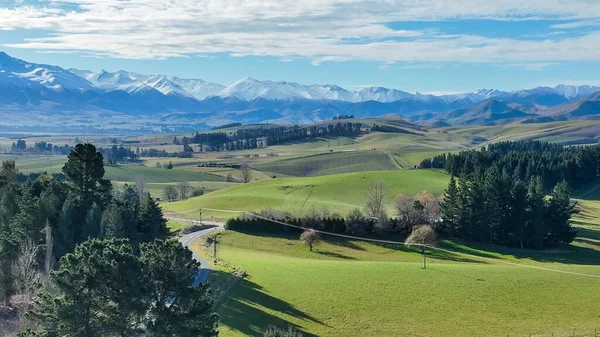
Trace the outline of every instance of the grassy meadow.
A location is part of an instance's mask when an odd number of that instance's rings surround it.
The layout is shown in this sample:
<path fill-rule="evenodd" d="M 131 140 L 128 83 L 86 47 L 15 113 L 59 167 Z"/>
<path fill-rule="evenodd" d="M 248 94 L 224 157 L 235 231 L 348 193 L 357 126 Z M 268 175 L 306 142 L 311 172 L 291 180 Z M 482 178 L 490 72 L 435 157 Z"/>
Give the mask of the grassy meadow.
<path fill-rule="evenodd" d="M 318 208 L 324 207 L 341 214 L 346 214 L 354 208 L 362 208 L 365 201 L 365 191 L 372 182 L 381 181 L 386 183 L 389 187 L 386 203 L 392 211 L 394 195 L 402 193 L 412 196 L 424 191 L 437 195 L 441 195 L 447 186 L 449 176 L 443 173 L 427 170 L 398 170 L 388 171 L 353 173 L 301 178 L 280 178 L 261 181 L 249 184 L 239 184 L 233 187 L 183 201 L 162 204 L 164 211 L 170 213 L 187 214 L 194 217 L 201 208 L 242 211 L 255 211 L 264 209 L 269 207 L 288 211 L 297 215 L 303 214 L 313 207 Z M 207 214 L 218 217 L 230 217 L 232 214 L 207 211 Z"/>
<path fill-rule="evenodd" d="M 422 255 L 401 246 L 383 245 L 328 237 L 311 252 L 293 236 L 253 235 L 230 231 L 223 234 L 220 242 L 219 257 L 244 269 L 249 275 L 234 288 L 218 309 L 221 321 L 220 336 L 261 336 L 267 324 L 294 325 L 310 335 L 323 336 L 513 336 L 545 335 L 568 336 L 574 331 L 590 333 L 598 328 L 600 313 L 595 309 L 600 299 L 600 279 L 516 266 L 454 254 L 431 252 L 427 270 L 422 270 Z M 532 266 L 600 276 L 600 252 L 597 246 L 571 252 L 532 252 L 488 247 L 484 250 L 443 241 L 440 246 L 457 251 Z M 218 270 L 213 277 L 222 277 Z"/>

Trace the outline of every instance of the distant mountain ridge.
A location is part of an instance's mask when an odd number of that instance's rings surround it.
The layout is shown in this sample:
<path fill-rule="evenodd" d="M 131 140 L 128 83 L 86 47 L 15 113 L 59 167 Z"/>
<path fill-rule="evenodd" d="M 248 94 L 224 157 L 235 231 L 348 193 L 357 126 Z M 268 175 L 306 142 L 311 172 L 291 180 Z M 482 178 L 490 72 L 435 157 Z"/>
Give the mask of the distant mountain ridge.
<path fill-rule="evenodd" d="M 375 117 L 391 114 L 399 115 L 408 120 L 432 126 L 459 125 L 499 125 L 508 123 L 600 118 L 600 109 L 597 98 L 600 87 L 562 85 L 507 92 L 494 89 L 482 89 L 468 93 L 445 95 L 414 94 L 399 90 L 381 87 L 367 87 L 353 92 L 336 85 L 303 85 L 295 82 L 275 81 L 262 81 L 252 78 L 244 78 L 228 86 L 197 79 L 185 79 L 163 75 L 144 75 L 121 70 L 116 72 L 67 69 L 56 66 L 31 63 L 13 58 L 0 51 L 0 116 L 15 113 L 44 115 L 27 122 L 36 123 L 58 119 L 62 121 L 84 123 L 80 118 L 89 116 L 92 121 L 101 120 L 104 128 L 104 117 L 110 116 L 110 123 L 119 126 L 134 122 L 141 123 L 145 120 L 152 125 L 218 125 L 231 122 L 255 123 L 264 122 L 308 123 L 331 119 L 338 115 L 354 115 L 358 117 Z"/>

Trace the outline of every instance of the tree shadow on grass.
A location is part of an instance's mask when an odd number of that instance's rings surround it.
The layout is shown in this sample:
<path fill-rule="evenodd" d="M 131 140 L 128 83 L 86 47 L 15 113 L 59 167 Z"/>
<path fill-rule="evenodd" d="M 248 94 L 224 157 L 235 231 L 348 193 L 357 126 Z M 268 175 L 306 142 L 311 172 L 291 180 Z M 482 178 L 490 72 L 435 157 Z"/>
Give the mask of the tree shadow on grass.
<path fill-rule="evenodd" d="M 343 247 L 355 250 L 365 251 L 366 249 L 358 245 L 354 242 L 347 239 L 333 238 L 334 237 L 331 238 L 327 237 L 327 243 L 337 246 Z"/>
<path fill-rule="evenodd" d="M 328 251 L 324 251 L 316 250 L 318 251 L 314 251 L 318 254 L 335 258 L 349 260 L 356 260 L 356 258 L 341 254 L 333 252 Z"/>
<path fill-rule="evenodd" d="M 542 263 L 558 263 L 580 265 L 600 265 L 600 251 L 590 248 L 571 245 L 558 249 L 541 251 L 530 249 L 524 249 L 474 243 L 454 242 L 449 241 L 441 245 L 446 249 L 461 253 L 477 256 L 487 259 L 492 259 L 501 261 L 506 259 L 489 253 L 494 253 L 509 256 L 518 259 L 527 259 Z M 579 239 L 597 235 L 595 231 L 579 228 L 578 235 Z M 486 261 L 490 263 L 494 261 Z M 596 240 L 592 237 L 591 239 Z"/>
<path fill-rule="evenodd" d="M 433 249 L 427 248 L 427 257 L 439 260 L 458 262 L 473 263 L 485 263 L 485 261 L 480 260 L 466 257 L 460 254 L 453 254 Z M 419 253 L 420 251 L 416 249 L 408 247 L 402 244 L 380 243 L 374 243 L 381 247 L 400 252 L 409 253 Z"/>
<path fill-rule="evenodd" d="M 297 309 L 291 304 L 268 294 L 258 285 L 246 279 L 242 279 L 227 296 L 220 306 L 218 312 L 221 324 L 239 332 L 247 336 L 254 336 L 258 337 L 262 336 L 266 328 L 270 325 L 280 326 L 282 327 L 293 326 L 302 331 L 302 327 L 292 323 L 267 311 L 272 311 L 285 314 L 302 320 L 328 326 L 311 315 Z M 315 336 L 310 334 L 303 331 L 306 336 Z"/>

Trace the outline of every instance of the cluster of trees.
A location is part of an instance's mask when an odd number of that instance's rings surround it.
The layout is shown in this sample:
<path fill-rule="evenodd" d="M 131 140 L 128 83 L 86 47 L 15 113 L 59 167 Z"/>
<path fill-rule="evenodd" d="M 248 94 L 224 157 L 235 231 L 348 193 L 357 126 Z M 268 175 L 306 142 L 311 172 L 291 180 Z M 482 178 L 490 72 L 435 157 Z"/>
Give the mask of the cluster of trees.
<path fill-rule="evenodd" d="M 126 148 L 122 146 L 113 145 L 108 148 L 100 148 L 99 151 L 103 156 L 107 164 L 115 164 L 119 162 L 129 161 L 137 159 L 137 154 L 129 148 Z"/>
<path fill-rule="evenodd" d="M 237 127 L 242 125 L 242 123 L 238 122 L 232 122 L 234 123 L 230 123 L 218 126 L 213 127 L 212 130 L 224 129 L 226 128 Z"/>
<path fill-rule="evenodd" d="M 174 185 L 168 185 L 163 188 L 163 195 L 164 199 L 170 202 L 177 200 L 186 200 L 189 196 L 194 197 L 200 196 L 204 194 L 204 188 L 194 188 L 186 181 L 182 181 Z"/>
<path fill-rule="evenodd" d="M 373 124 L 371 131 L 382 132 L 394 133 L 398 133 L 413 134 L 413 133 L 404 129 L 396 127 L 385 125 L 383 125 Z"/>
<path fill-rule="evenodd" d="M 334 120 L 352 119 L 356 118 L 353 116 L 355 115 L 337 115 L 339 116 L 334 116 L 333 119 Z"/>
<path fill-rule="evenodd" d="M 262 140 L 257 140 L 257 137 L 252 136 L 257 132 L 253 130 L 239 130 L 237 133 L 228 134 L 224 132 L 208 133 L 196 133 L 192 138 L 184 137 L 179 141 L 175 136 L 174 141 L 175 144 L 179 143 L 184 146 L 184 152 L 186 149 L 193 150 L 188 144 L 200 144 L 199 152 L 212 152 L 229 151 L 255 149 L 265 146 Z"/>
<path fill-rule="evenodd" d="M 154 148 L 150 148 L 148 149 L 142 149 L 136 154 L 140 157 L 169 157 L 186 158 L 190 158 L 193 156 L 193 152 L 188 151 L 172 152 L 168 152 L 165 150 L 159 150 Z"/>
<path fill-rule="evenodd" d="M 338 122 L 339 123 L 324 125 L 315 125 L 307 127 L 300 127 L 296 126 L 292 127 L 276 127 L 272 129 L 266 137 L 267 145 L 275 145 L 287 142 L 307 139 L 320 137 L 342 135 L 351 135 L 360 133 L 362 124 L 360 123 L 354 123 L 348 122 L 344 123 Z"/>
<path fill-rule="evenodd" d="M 36 141 L 32 147 L 28 148 L 25 140 L 19 139 L 17 141 L 12 143 L 11 152 L 16 153 L 24 152 L 37 153 L 50 153 L 60 155 L 67 155 L 72 148 L 68 145 L 59 146 L 48 143 L 44 141 L 37 142 Z"/>
<path fill-rule="evenodd" d="M 522 248 L 547 249 L 570 243 L 574 240 L 576 233 L 571 225 L 570 218 L 576 211 L 576 205 L 570 200 L 570 188 L 567 182 L 561 182 L 555 186 L 549 198 L 546 198 L 542 177 L 535 177 L 527 184 L 521 180 L 515 180 L 510 176 L 501 173 L 498 168 L 492 167 L 483 173 L 459 179 L 458 183 L 452 177 L 440 208 L 443 217 L 436 224 L 437 231 L 451 237 L 466 239 L 472 241 Z"/>
<path fill-rule="evenodd" d="M 502 174 L 509 176 L 514 180 L 520 180 L 526 183 L 537 177 L 542 177 L 545 191 L 551 191 L 553 187 L 562 181 L 566 181 L 572 188 L 577 189 L 597 179 L 600 171 L 600 145 L 576 147 L 564 147 L 558 144 L 554 144 L 537 141 L 526 141 L 514 142 L 508 141 L 491 144 L 478 150 L 463 151 L 457 154 L 443 154 L 430 159 L 426 159 L 420 164 L 420 168 L 433 168 L 444 169 L 451 174 L 461 178 L 470 176 L 479 170 L 494 167 Z"/>
<path fill-rule="evenodd" d="M 333 124 L 307 127 L 294 126 L 290 127 L 284 126 L 276 126 L 249 128 L 230 133 L 221 132 L 207 133 L 196 133 L 192 138 L 184 137 L 181 139 L 174 138 L 174 143 L 179 144 L 200 144 L 200 152 L 219 151 L 231 151 L 255 149 L 279 144 L 287 142 L 326 136 L 356 134 L 361 132 L 361 123 L 337 123 Z M 350 118 L 352 116 L 341 116 Z"/>
<path fill-rule="evenodd" d="M 60 181 L 47 174 L 41 174 L 36 180 L 18 184 L 15 161 L 4 161 L 0 167 L 0 299 L 9 306 L 14 295 L 23 290 L 22 284 L 31 284 L 22 277 L 38 273 L 46 273 L 58 266 L 57 271 L 51 273 L 54 293 L 41 295 L 41 301 L 35 307 L 38 332 L 28 332 L 23 336 L 48 336 L 47 331 L 60 332 L 58 335 L 83 336 L 145 335 L 149 336 L 180 335 L 178 328 L 186 330 L 174 318 L 193 317 L 207 319 L 202 324 L 214 325 L 209 317 L 210 303 L 205 300 L 207 290 L 203 287 L 192 297 L 187 296 L 197 268 L 192 262 L 191 254 L 178 243 L 165 242 L 168 232 L 162 211 L 148 193 L 133 186 L 126 186 L 121 190 L 113 190 L 111 182 L 104 178 L 104 157 L 92 144 L 79 144 L 72 149 L 62 170 L 66 180 Z M 16 262 L 24 255 L 32 256 L 28 269 L 24 271 Z M 195 323 L 186 321 L 188 331 L 198 331 Z M 144 329 L 143 333 L 130 334 L 127 329 Z M 208 337 L 216 334 L 193 334 Z M 36 284 L 36 289 L 41 289 L 43 284 Z"/>
<path fill-rule="evenodd" d="M 212 301 L 205 286 L 192 287 L 199 265 L 193 261 L 191 252 L 175 241 L 156 240 L 136 246 L 125 239 L 91 239 L 77 246 L 73 252 L 64 256 L 57 271 L 50 274 L 57 291 L 42 293 L 36 306 L 28 317 L 41 328 L 29 328 L 21 333 L 19 337 L 60 336 L 84 337 L 135 336 L 161 337 L 166 336 L 217 336 L 217 316 L 212 311 Z"/>

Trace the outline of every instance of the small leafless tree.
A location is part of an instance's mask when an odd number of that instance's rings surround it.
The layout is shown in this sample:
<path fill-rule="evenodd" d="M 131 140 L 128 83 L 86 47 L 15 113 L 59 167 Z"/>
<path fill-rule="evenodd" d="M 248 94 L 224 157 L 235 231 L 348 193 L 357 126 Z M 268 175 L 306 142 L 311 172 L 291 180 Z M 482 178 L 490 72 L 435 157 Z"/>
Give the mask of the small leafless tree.
<path fill-rule="evenodd" d="M 179 194 L 176 187 L 171 185 L 168 185 L 164 187 L 163 192 L 163 197 L 169 202 L 171 202 L 177 199 Z"/>
<path fill-rule="evenodd" d="M 265 332 L 263 337 L 304 337 L 304 334 L 303 334 L 291 326 L 290 325 L 287 329 L 274 326 L 269 326 Z"/>
<path fill-rule="evenodd" d="M 227 175 L 225 177 L 225 182 L 235 182 L 235 178 L 234 180 L 232 173 L 227 173 Z"/>
<path fill-rule="evenodd" d="M 186 181 L 182 181 L 177 184 L 177 187 L 179 191 L 179 196 L 181 200 L 185 200 L 187 197 L 192 188 L 190 184 Z"/>
<path fill-rule="evenodd" d="M 38 264 L 38 256 L 40 252 L 40 246 L 35 245 L 32 241 L 29 240 L 22 243 L 17 257 L 12 264 L 12 270 L 14 278 L 15 302 L 19 303 L 19 308 L 18 322 L 21 327 L 25 323 L 25 319 L 24 315 L 28 310 L 43 287 L 43 274 L 39 271 Z"/>
<path fill-rule="evenodd" d="M 419 217 L 418 213 L 418 209 L 415 209 L 415 201 L 414 199 L 403 194 L 398 194 L 394 200 L 398 217 L 401 223 L 405 226 L 411 227 L 416 224 Z"/>
<path fill-rule="evenodd" d="M 309 250 L 312 251 L 314 245 L 318 245 L 320 241 L 320 234 L 314 230 L 312 229 L 308 229 L 301 234 L 300 239 L 304 243 L 309 246 Z"/>
<path fill-rule="evenodd" d="M 420 248 L 423 256 L 424 265 L 424 269 L 426 269 L 426 250 L 425 250 L 427 246 L 434 246 L 437 240 L 435 232 L 431 225 L 422 225 L 414 228 L 409 236 L 406 240 L 407 246 L 411 247 Z"/>
<path fill-rule="evenodd" d="M 144 177 L 140 176 L 137 176 L 135 180 L 135 184 L 136 190 L 141 201 L 147 194 L 147 189 Z"/>
<path fill-rule="evenodd" d="M 423 207 L 423 214 L 428 224 L 432 224 L 436 222 L 440 217 L 440 200 L 428 192 L 424 191 L 417 195 L 414 199 L 418 200 Z"/>
<path fill-rule="evenodd" d="M 253 171 L 252 172 L 252 168 L 249 163 L 245 163 L 243 164 L 242 164 L 240 169 L 241 173 L 241 177 L 243 182 L 245 183 L 249 183 L 252 179 Z"/>
<path fill-rule="evenodd" d="M 381 181 L 377 181 L 369 184 L 366 192 L 367 198 L 365 206 L 365 211 L 368 216 L 375 218 L 388 217 L 385 211 L 384 202 L 386 196 L 389 188 L 387 184 Z"/>

